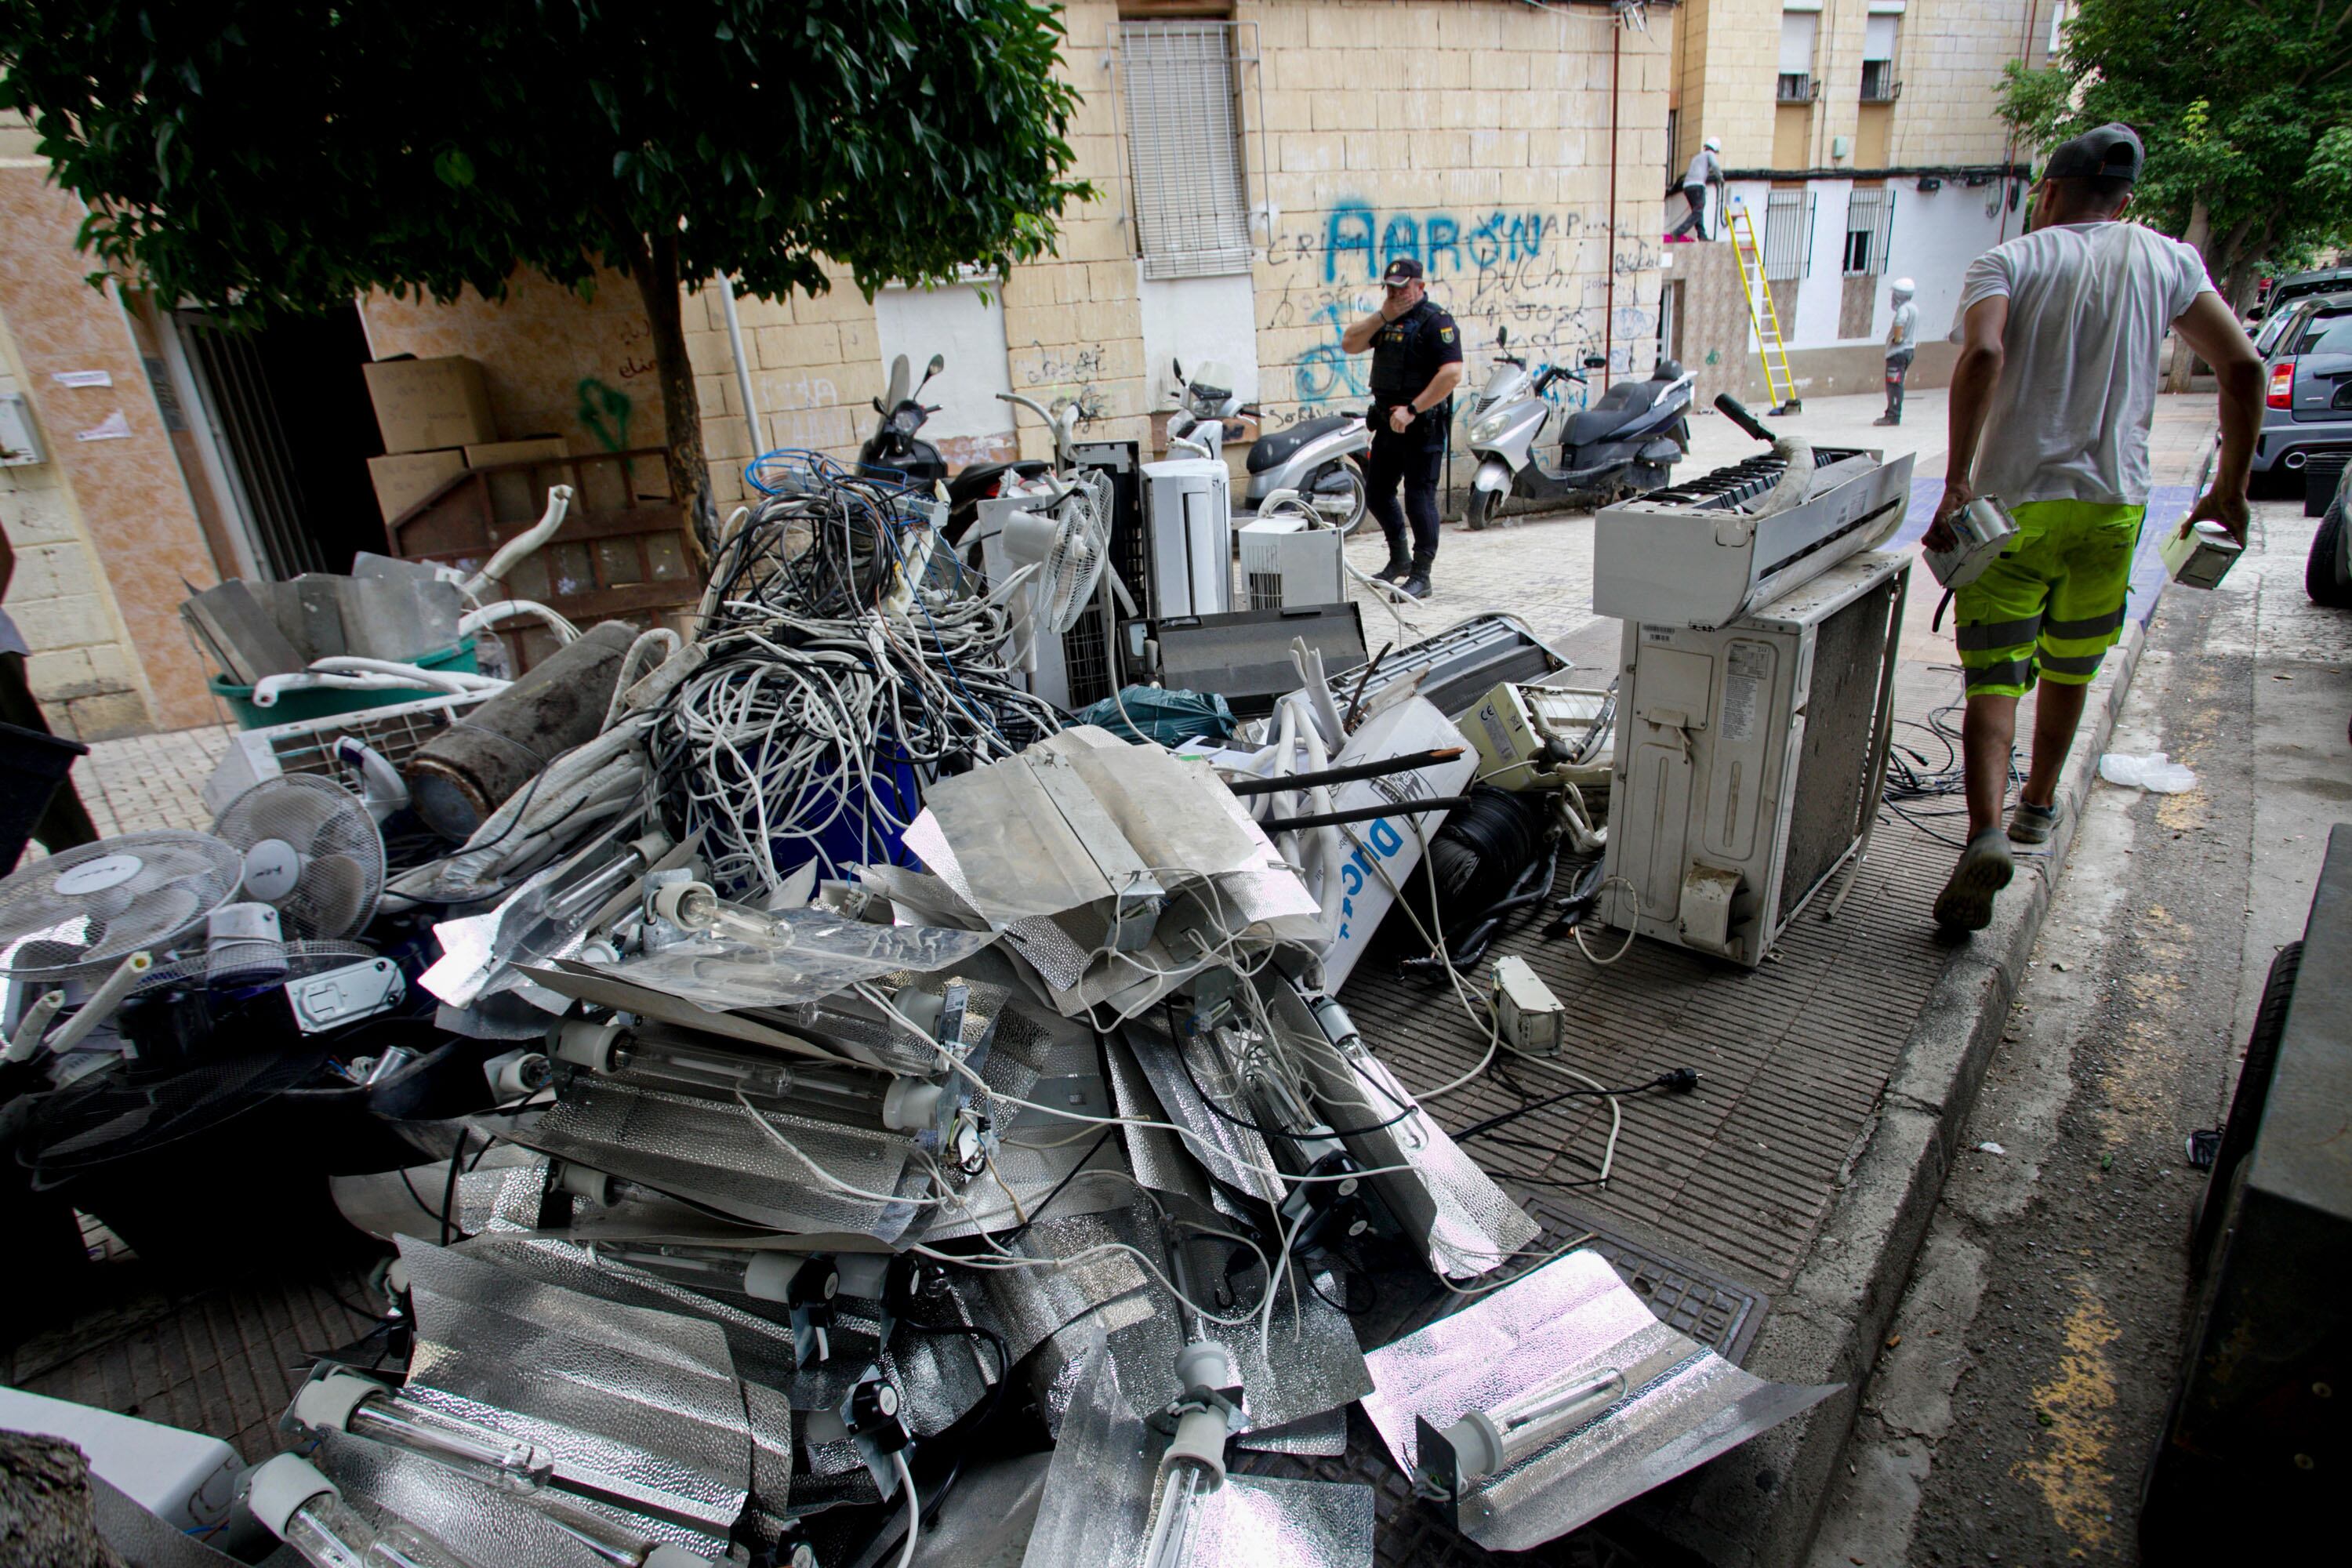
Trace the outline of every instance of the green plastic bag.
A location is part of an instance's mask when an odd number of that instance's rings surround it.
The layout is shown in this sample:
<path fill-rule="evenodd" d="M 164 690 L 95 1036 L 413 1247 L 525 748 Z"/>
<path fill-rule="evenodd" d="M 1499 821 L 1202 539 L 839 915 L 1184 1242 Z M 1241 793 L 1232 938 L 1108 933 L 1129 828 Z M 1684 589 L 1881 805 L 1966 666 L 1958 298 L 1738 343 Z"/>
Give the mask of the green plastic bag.
<path fill-rule="evenodd" d="M 1237 721 L 1222 694 L 1175 690 L 1152 686 L 1134 685 L 1124 688 L 1117 699 L 1107 699 L 1083 709 L 1076 716 L 1079 722 L 1097 726 L 1131 742 L 1146 741 L 1171 748 L 1195 737 L 1226 741 L 1234 735 Z"/>

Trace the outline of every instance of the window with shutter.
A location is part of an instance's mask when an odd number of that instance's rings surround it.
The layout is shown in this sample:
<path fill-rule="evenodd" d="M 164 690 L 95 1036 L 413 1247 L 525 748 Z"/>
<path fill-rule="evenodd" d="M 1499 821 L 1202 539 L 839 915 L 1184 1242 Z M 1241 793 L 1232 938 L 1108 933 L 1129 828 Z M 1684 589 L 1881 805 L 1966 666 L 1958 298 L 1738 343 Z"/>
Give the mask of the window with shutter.
<path fill-rule="evenodd" d="M 1775 282 L 1800 279 L 1809 272 L 1813 205 L 1813 193 L 1801 189 L 1775 189 L 1768 194 L 1762 258 L 1766 279 Z"/>
<path fill-rule="evenodd" d="M 1890 236 L 1895 191 L 1888 188 L 1858 188 L 1850 193 L 1842 271 L 1847 277 L 1884 273 Z"/>
<path fill-rule="evenodd" d="M 1137 238 L 1146 278 L 1163 279 L 1246 273 L 1252 256 L 1237 104 L 1234 25 L 1228 22 L 1122 22 L 1119 32 Z"/>

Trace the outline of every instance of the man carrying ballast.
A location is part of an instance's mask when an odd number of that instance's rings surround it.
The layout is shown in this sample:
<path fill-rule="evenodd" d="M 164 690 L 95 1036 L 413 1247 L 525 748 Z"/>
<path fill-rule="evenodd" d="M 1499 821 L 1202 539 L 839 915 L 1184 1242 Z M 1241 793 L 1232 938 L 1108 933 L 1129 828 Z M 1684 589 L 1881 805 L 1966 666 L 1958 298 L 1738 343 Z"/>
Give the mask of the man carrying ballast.
<path fill-rule="evenodd" d="M 1948 479 L 1926 544 L 1948 549 L 1955 539 L 1948 520 L 1979 493 L 2006 504 L 2017 535 L 1984 574 L 1955 593 L 1956 636 L 1968 690 L 1963 731 L 1969 840 L 1934 909 L 1938 926 L 1960 932 L 1983 929 L 2014 869 L 2009 843 L 2046 844 L 2056 827 L 2055 791 L 2095 671 L 2123 628 L 2129 580 L 2149 489 L 2148 439 L 2158 384 L 2159 348 L 2168 324 L 2218 374 L 2222 445 L 2211 488 L 2189 512 L 2244 538 L 2251 454 L 2262 411 L 2261 363 L 2194 248 L 2122 219 L 2145 154 L 2129 128 L 2111 123 L 2068 141 L 2052 153 L 2036 195 L 2032 230 L 1979 257 L 1966 272 L 1952 338 L 1962 345 L 1950 386 Z M 2031 766 L 2004 838 L 2000 817 L 2010 775 L 2018 700 L 2039 683 Z"/>

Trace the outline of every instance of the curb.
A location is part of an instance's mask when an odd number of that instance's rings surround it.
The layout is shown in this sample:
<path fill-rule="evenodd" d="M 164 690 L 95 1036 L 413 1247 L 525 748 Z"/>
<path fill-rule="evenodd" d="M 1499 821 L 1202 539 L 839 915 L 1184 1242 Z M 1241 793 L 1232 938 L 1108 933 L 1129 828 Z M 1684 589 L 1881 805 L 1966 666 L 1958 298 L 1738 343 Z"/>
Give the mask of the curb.
<path fill-rule="evenodd" d="M 1783 1383 L 1843 1384 L 1829 1399 L 1718 1460 L 1641 1515 L 1664 1541 L 1712 1564 L 1753 1568 L 1798 1568 L 1810 1551 L 1879 1346 L 1901 1298 L 2071 848 L 2084 802 L 2147 643 L 2147 620 L 2130 623 L 2100 679 L 2086 739 L 2071 755 L 2057 795 L 2067 809 L 2046 854 L 2020 859 L 2018 878 L 1996 907 L 1994 924 L 1954 950 L 1902 1049 L 1873 1125 L 1860 1142 L 1839 1196 L 1793 1286 L 1776 1300 L 1745 1366 L 1757 1375 Z"/>

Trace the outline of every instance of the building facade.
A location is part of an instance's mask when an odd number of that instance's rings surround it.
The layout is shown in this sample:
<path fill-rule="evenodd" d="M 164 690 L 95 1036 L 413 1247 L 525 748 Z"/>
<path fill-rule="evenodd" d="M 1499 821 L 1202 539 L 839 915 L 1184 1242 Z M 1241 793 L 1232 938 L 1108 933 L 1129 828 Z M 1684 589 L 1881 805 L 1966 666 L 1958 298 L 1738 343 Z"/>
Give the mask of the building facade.
<path fill-rule="evenodd" d="M 1952 352 L 1942 342 L 1969 260 L 2024 228 L 2029 157 L 1994 111 L 2008 62 L 2046 63 L 2064 22 L 2065 0 L 1685 0 L 1675 41 L 1674 176 L 1710 135 L 1722 141 L 1729 205 L 1744 213 L 1761 256 L 1799 394 L 1864 392 L 1878 383 L 1893 278 L 1913 278 L 1923 339 L 1914 384 L 1940 384 L 1948 378 Z M 1690 269 L 1716 289 L 1738 289 L 1737 273 L 1718 258 L 1691 258 Z M 1710 222 L 1719 235 L 1722 217 L 1710 199 Z"/>
<path fill-rule="evenodd" d="M 1682 67 L 1676 31 L 1697 6 L 1476 0 L 1133 0 L 1066 5 L 1064 71 L 1085 97 L 1069 140 L 1098 198 L 1064 214 L 1056 254 L 1004 276 L 864 296 L 842 275 L 827 294 L 739 302 L 743 378 L 715 281 L 686 300 L 705 443 L 722 506 L 743 494 L 742 465 L 759 450 L 792 447 L 851 458 L 870 429 L 892 356 L 948 362 L 924 395 L 942 407 L 925 430 L 954 464 L 1047 448 L 1042 424 L 1002 395 L 1080 408 L 1088 439 L 1136 439 L 1152 456 L 1177 394 L 1176 365 L 1223 364 L 1268 428 L 1366 402 L 1368 361 L 1340 352 L 1341 330 L 1377 303 L 1380 269 L 1399 255 L 1422 261 L 1434 299 L 1460 321 L 1475 390 L 1506 327 L 1515 352 L 1564 363 L 1601 353 L 1611 369 L 1561 393 L 1570 404 L 1596 395 L 1610 377 L 1647 375 L 1660 347 L 1664 168 Z M 80 215 L 17 127 L 0 127 L 0 394 L 19 394 L 45 441 L 42 463 L 0 469 L 0 514 L 21 563 L 6 604 L 32 642 L 31 680 L 57 728 L 88 738 L 216 721 L 204 665 L 176 617 L 184 585 L 336 563 L 381 525 L 366 480 L 370 426 L 357 367 L 370 358 L 462 354 L 480 362 L 502 439 L 555 437 L 582 455 L 654 444 L 665 418 L 642 315 L 626 279 L 609 279 L 592 301 L 524 277 L 502 302 L 368 298 L 342 312 L 231 342 L 192 311 L 85 284 L 90 263 L 70 245 Z M 288 515 L 332 547 L 283 537 Z"/>

